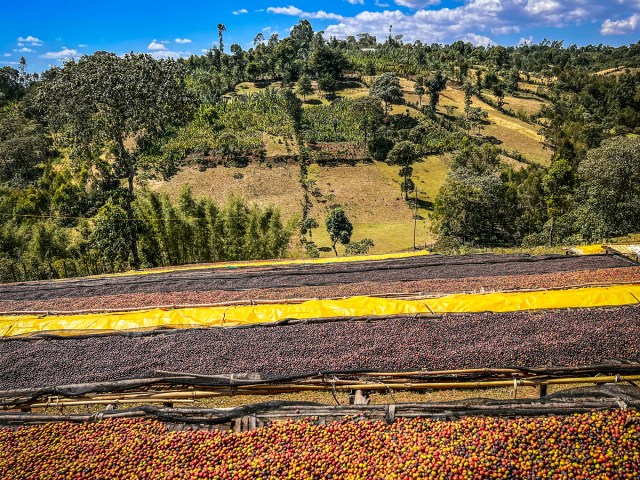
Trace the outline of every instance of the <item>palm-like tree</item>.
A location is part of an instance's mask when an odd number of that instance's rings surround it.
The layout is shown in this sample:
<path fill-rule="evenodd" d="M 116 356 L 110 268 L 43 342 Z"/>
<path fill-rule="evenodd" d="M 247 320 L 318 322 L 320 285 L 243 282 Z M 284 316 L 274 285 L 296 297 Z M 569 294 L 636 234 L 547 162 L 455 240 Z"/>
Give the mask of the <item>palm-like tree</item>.
<path fill-rule="evenodd" d="M 224 44 L 223 38 L 223 34 L 226 30 L 226 26 L 224 24 L 220 23 L 217 26 L 219 38 L 220 56 L 220 71 L 222 71 L 223 66 Z"/>

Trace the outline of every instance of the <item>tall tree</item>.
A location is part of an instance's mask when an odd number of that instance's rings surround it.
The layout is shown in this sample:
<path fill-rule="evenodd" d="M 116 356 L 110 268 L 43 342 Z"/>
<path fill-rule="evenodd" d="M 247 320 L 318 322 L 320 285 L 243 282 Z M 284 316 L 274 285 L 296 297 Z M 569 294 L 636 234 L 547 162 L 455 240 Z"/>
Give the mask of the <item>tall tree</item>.
<path fill-rule="evenodd" d="M 0 107 L 6 103 L 20 99 L 24 94 L 25 89 L 21 82 L 19 71 L 9 66 L 0 67 Z"/>
<path fill-rule="evenodd" d="M 441 71 L 437 71 L 434 77 L 427 82 L 427 87 L 429 92 L 430 98 L 430 107 L 432 112 L 435 113 L 437 106 L 439 102 L 440 92 L 446 88 L 447 78 L 443 75 Z"/>
<path fill-rule="evenodd" d="M 222 56 L 224 53 L 224 32 L 226 32 L 226 27 L 224 24 L 220 23 L 217 26 L 218 33 L 219 39 L 219 47 L 221 55 L 221 68 L 222 66 Z"/>
<path fill-rule="evenodd" d="M 385 113 L 387 113 L 389 109 L 389 104 L 396 103 L 401 103 L 403 99 L 403 93 L 399 78 L 395 73 L 384 73 L 373 81 L 370 90 L 370 95 L 381 99 L 385 105 Z"/>
<path fill-rule="evenodd" d="M 366 96 L 354 100 L 350 103 L 351 115 L 357 127 L 363 134 L 363 139 L 365 143 L 368 142 L 371 135 L 382 123 L 384 119 L 384 112 L 382 107 L 381 107 L 379 99 L 370 96 Z"/>
<path fill-rule="evenodd" d="M 423 97 L 425 93 L 424 82 L 424 77 L 420 76 L 416 76 L 415 87 L 415 93 L 418 95 L 419 99 L 419 105 L 422 106 L 422 97 Z"/>
<path fill-rule="evenodd" d="M 409 141 L 401 141 L 392 148 L 387 157 L 387 163 L 400 166 L 400 174 L 403 179 L 402 190 L 405 195 L 405 200 L 409 200 L 408 193 L 413 190 L 414 186 L 411 176 L 413 171 L 412 165 L 418 158 L 418 152 L 414 143 Z"/>
<path fill-rule="evenodd" d="M 335 255 L 338 256 L 336 247 L 338 242 L 344 245 L 349 244 L 353 230 L 353 226 L 347 217 L 342 207 L 334 207 L 330 212 L 326 219 L 326 227 L 330 237 Z"/>
<path fill-rule="evenodd" d="M 302 75 L 298 81 L 297 86 L 297 93 L 303 96 L 303 100 L 306 101 L 306 96 L 312 94 L 314 90 L 312 86 L 311 79 L 306 75 Z"/>
<path fill-rule="evenodd" d="M 46 161 L 50 144 L 50 140 L 43 127 L 33 120 L 27 119 L 20 105 L 16 103 L 8 105 L 0 110 L 0 182 L 16 187 L 24 187 L 30 182 L 36 179 L 39 169 Z"/>
<path fill-rule="evenodd" d="M 469 119 L 469 115 L 472 104 L 473 103 L 472 98 L 475 92 L 475 88 L 473 84 L 467 81 L 463 86 L 464 95 L 465 95 L 464 101 L 466 118 Z"/>
<path fill-rule="evenodd" d="M 90 56 L 83 56 L 78 62 L 72 61 L 65 63 L 64 67 L 56 70 L 39 86 L 37 101 L 44 110 L 51 127 L 57 130 L 60 143 L 70 148 L 70 154 L 75 161 L 98 163 L 103 155 L 112 161 L 108 163 L 113 177 L 126 179 L 127 191 L 123 198 L 124 207 L 129 218 L 133 218 L 134 185 L 139 165 L 139 157 L 145 148 L 164 135 L 171 126 L 186 121 L 190 116 L 191 104 L 185 85 L 184 74 L 179 64 L 170 60 L 158 61 L 146 54 L 130 54 L 120 57 L 112 53 L 98 52 Z M 137 238 L 134 228 L 129 245 L 133 267 L 138 267 L 140 262 L 137 245 Z"/>
<path fill-rule="evenodd" d="M 640 139 L 621 136 L 604 141 L 601 147 L 588 151 L 586 159 L 579 165 L 578 172 L 582 187 L 584 202 L 581 209 L 580 222 L 583 235 L 589 239 L 606 239 L 619 235 L 640 230 Z"/>

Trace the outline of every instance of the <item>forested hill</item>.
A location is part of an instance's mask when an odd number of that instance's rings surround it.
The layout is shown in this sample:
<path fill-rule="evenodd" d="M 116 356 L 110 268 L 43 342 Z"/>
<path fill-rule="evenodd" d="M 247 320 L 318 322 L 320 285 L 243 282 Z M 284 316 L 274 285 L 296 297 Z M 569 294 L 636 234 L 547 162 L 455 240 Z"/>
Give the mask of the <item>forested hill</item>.
<path fill-rule="evenodd" d="M 160 61 L 144 54 L 96 53 L 34 75 L 26 66 L 0 68 L 0 282 L 104 273 L 132 268 L 214 261 L 392 251 L 428 245 L 441 252 L 470 247 L 560 245 L 603 240 L 640 231 L 640 43 L 618 48 L 604 46 L 566 47 L 560 42 L 544 41 L 535 45 L 481 47 L 459 41 L 450 45 L 404 43 L 401 37 L 378 39 L 370 35 L 327 40 L 304 19 L 285 38 L 256 36 L 251 49 L 225 44 L 225 25 L 218 25 L 219 47 L 186 59 Z"/>

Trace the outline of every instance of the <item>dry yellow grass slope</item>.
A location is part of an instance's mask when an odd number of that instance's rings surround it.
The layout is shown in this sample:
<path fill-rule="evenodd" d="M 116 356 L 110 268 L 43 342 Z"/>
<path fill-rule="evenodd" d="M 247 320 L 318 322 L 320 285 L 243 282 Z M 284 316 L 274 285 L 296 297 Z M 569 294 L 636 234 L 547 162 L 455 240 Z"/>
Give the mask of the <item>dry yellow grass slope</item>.
<path fill-rule="evenodd" d="M 186 167 L 167 182 L 158 182 L 151 185 L 153 189 L 166 193 L 172 198 L 176 198 L 187 183 L 191 186 L 196 197 L 204 196 L 216 200 L 220 205 L 233 195 L 240 197 L 264 207 L 272 204 L 279 208 L 283 219 L 288 220 L 295 216 L 300 215 L 303 192 L 299 182 L 299 170 L 296 164 L 278 164 L 270 168 L 266 166 L 252 164 L 245 168 L 235 168 L 219 167 L 202 171 L 193 167 Z"/>
<path fill-rule="evenodd" d="M 500 146 L 510 151 L 517 150 L 530 160 L 545 165 L 550 164 L 551 153 L 543 148 L 540 137 L 537 132 L 537 127 L 528 123 L 504 114 L 474 97 L 473 106 L 481 108 L 489 113 L 489 123 L 482 132 L 483 136 L 495 137 L 500 142 Z M 464 94 L 461 90 L 449 86 L 441 95 L 441 108 L 451 105 L 457 107 L 459 113 L 464 111 Z"/>
<path fill-rule="evenodd" d="M 322 226 L 314 232 L 314 240 L 321 247 L 330 246 L 330 241 L 324 227 L 324 219 L 333 205 L 339 204 L 343 206 L 354 227 L 353 240 L 372 239 L 375 245 L 371 252 L 378 253 L 406 250 L 413 247 L 414 222 L 412 209 L 402 196 L 400 187 L 401 183 L 397 166 L 390 166 L 382 162 L 375 162 L 368 164 L 359 164 L 355 166 L 322 167 L 312 166 L 311 173 L 317 177 L 317 185 L 323 196 L 318 200 L 314 199 L 314 205 L 311 214 Z M 432 156 L 414 165 L 414 180 L 418 189 L 418 197 L 422 205 L 432 203 L 449 170 L 450 162 L 447 156 Z M 420 218 L 417 223 L 417 244 L 422 245 L 434 241 L 430 229 L 429 210 L 420 207 L 418 214 Z"/>

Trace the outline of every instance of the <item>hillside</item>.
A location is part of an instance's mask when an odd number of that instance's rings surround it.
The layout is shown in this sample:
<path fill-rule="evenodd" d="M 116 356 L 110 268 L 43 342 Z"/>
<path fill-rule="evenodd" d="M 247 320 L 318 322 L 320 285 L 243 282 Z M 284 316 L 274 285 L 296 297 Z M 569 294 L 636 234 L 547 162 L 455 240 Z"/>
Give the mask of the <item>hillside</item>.
<path fill-rule="evenodd" d="M 324 220 L 333 205 L 342 205 L 354 226 L 354 241 L 370 238 L 374 243 L 371 253 L 395 252 L 412 248 L 414 244 L 414 214 L 417 213 L 415 236 L 417 246 L 429 245 L 434 241 L 430 216 L 436 195 L 444 183 L 451 164 L 450 154 L 424 156 L 414 166 L 413 178 L 416 185 L 419 204 L 417 210 L 402 198 L 401 181 L 396 168 L 379 161 L 361 161 L 331 165 L 311 165 L 310 174 L 317 187 L 312 199 L 311 216 L 319 221 L 320 227 L 312 232 L 313 239 L 321 249 L 331 246 L 324 225 Z M 263 141 L 267 159 L 265 163 L 254 162 L 243 168 L 219 166 L 210 170 L 186 166 L 168 181 L 152 183 L 152 188 L 176 199 L 181 189 L 188 185 L 192 187 L 195 197 L 204 196 L 215 199 L 219 203 L 225 203 L 230 196 L 238 196 L 264 207 L 271 204 L 279 208 L 286 220 L 300 217 L 304 192 L 299 183 L 299 166 L 293 161 L 298 151 L 293 142 L 265 134 Z M 489 113 L 488 121 L 479 137 L 510 152 L 518 151 L 533 163 L 548 165 L 551 153 L 543 147 L 535 125 L 504 114 L 474 96 L 474 103 Z M 397 103 L 391 105 L 391 114 L 419 118 L 422 114 L 408 103 L 415 105 L 419 103 L 414 81 L 402 79 L 403 104 Z M 515 111 L 522 110 L 528 115 L 538 114 L 545 102 L 531 94 L 528 98 L 505 96 L 505 108 Z M 450 83 L 442 94 L 438 114 L 445 116 L 446 106 L 455 106 L 459 115 L 464 109 L 464 94 L 458 85 Z M 352 99 L 367 96 L 368 88 L 362 83 L 352 80 L 344 83 L 334 96 L 338 99 Z M 245 82 L 238 85 L 230 98 L 258 93 L 268 88 L 277 90 L 281 89 L 281 82 L 265 83 Z M 314 81 L 314 93 L 306 96 L 303 107 L 309 109 L 332 104 L 325 95 L 320 94 Z M 516 169 L 521 169 L 526 165 L 507 157 L 502 159 Z M 291 158 L 288 163 L 275 163 L 269 160 L 281 156 Z M 305 255 L 295 244 L 292 255 Z M 331 256 L 333 252 L 321 251 L 321 256 Z M 323 144 L 322 149 L 330 149 L 331 144 Z M 350 148 L 348 142 L 338 148 Z M 491 92 L 483 93 L 491 99 Z"/>
<path fill-rule="evenodd" d="M 561 42 L 485 47 L 466 42 L 443 45 L 405 42 L 401 37 L 325 38 L 303 19 L 286 36 L 258 34 L 248 48 L 224 42 L 225 26 L 219 25 L 219 46 L 185 58 L 159 60 L 150 54 L 119 55 L 103 50 L 35 76 L 22 64 L 0 68 L 0 282 L 73 277 L 194 263 L 393 252 L 429 247 L 432 251 L 455 252 L 520 248 L 529 251 L 557 251 L 568 245 L 599 243 L 638 232 L 640 141 L 639 53 L 636 45 L 611 48 L 603 45 L 565 48 Z M 325 231 L 330 216 L 332 233 Z M 619 162 L 621 151 L 629 161 Z"/>

